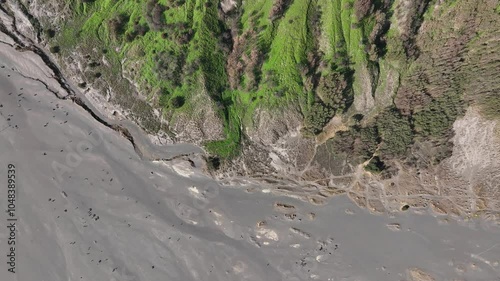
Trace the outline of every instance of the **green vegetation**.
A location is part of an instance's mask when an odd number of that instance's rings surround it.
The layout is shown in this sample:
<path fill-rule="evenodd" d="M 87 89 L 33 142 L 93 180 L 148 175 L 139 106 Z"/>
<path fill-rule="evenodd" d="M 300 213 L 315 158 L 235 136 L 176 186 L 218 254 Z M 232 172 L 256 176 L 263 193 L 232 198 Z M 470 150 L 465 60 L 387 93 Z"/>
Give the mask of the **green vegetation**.
<path fill-rule="evenodd" d="M 268 55 L 268 59 L 263 63 L 263 70 L 266 75 L 267 85 L 264 86 L 269 94 L 275 91 L 282 90 L 289 99 L 296 100 L 301 95 L 305 98 L 305 94 L 302 87 L 302 79 L 297 66 L 306 61 L 306 53 L 310 47 L 312 40 L 311 35 L 308 31 L 307 26 L 307 21 L 308 13 L 304 12 L 309 10 L 310 0 L 308 1 L 293 1 L 283 18 L 279 20 L 279 24 L 276 29 L 276 34 L 272 41 Z"/>
<path fill-rule="evenodd" d="M 428 27 L 426 35 L 433 39 L 418 47 L 415 38 L 422 21 L 440 21 L 428 7 L 430 1 L 417 1 L 409 4 L 411 13 L 399 29 L 393 16 L 394 0 L 263 0 L 245 1 L 224 15 L 217 0 L 152 0 L 144 1 L 122 0 L 68 0 L 74 14 L 58 33 L 54 27 L 45 29 L 51 52 L 67 57 L 77 48 L 86 58 L 84 81 L 78 85 L 84 88 L 96 81 L 104 80 L 110 83 L 117 94 L 114 101 L 138 114 L 138 119 L 152 131 L 160 129 L 160 122 L 141 113 L 161 108 L 166 120 L 174 123 L 181 114 L 190 115 L 199 104 L 214 106 L 224 126 L 225 138 L 203 144 L 216 160 L 215 166 L 239 154 L 246 129 L 253 126 L 255 109 L 264 109 L 278 115 L 291 104 L 304 116 L 303 132 L 305 136 L 314 137 L 322 133 L 325 125 L 336 115 L 350 128 L 327 141 L 329 150 L 353 158 L 352 163 L 363 163 L 369 160 L 366 169 L 376 173 L 387 169 L 395 158 L 402 158 L 415 143 L 429 141 L 442 144 L 449 138 L 453 122 L 463 113 L 464 101 L 462 90 L 466 88 L 459 76 L 449 79 L 458 67 L 458 62 L 433 53 L 432 59 L 420 57 L 420 46 L 428 53 L 445 48 L 444 54 L 461 54 L 464 43 L 453 41 L 469 36 L 464 27 L 457 36 L 445 36 L 449 30 L 438 32 Z M 488 116 L 500 116 L 500 99 L 497 94 L 482 94 L 470 99 L 481 105 Z M 376 106 L 366 110 L 352 107 L 356 98 L 375 99 Z M 133 96 L 128 80 L 119 78 L 124 74 L 135 82 L 146 100 Z M 379 94 L 388 97 L 379 105 Z M 395 91 L 394 106 L 388 102 Z M 360 113 L 369 119 L 361 121 Z"/>
<path fill-rule="evenodd" d="M 206 149 L 213 154 L 218 156 L 224 159 L 230 158 L 236 156 L 239 152 L 241 141 L 241 136 L 240 123 L 238 119 L 235 119 L 237 115 L 233 112 L 229 112 L 227 116 L 228 116 L 225 126 L 226 139 L 218 141 L 209 142 L 205 144 Z M 236 110 L 235 106 L 228 106 L 229 110 Z"/>
<path fill-rule="evenodd" d="M 246 3 L 226 20 L 219 16 L 218 1 L 203 2 L 194 0 L 153 0 L 138 2 L 130 0 L 108 1 L 70 1 L 74 9 L 74 17 L 67 23 L 58 37 L 49 29 L 46 34 L 67 53 L 76 46 L 89 50 L 102 45 L 106 59 L 111 62 L 111 69 L 102 69 L 101 65 L 93 66 L 87 82 L 102 77 L 106 79 L 120 74 L 123 69 L 127 69 L 142 91 L 148 93 L 149 100 L 158 99 L 157 105 L 165 107 L 168 112 L 189 110 L 191 97 L 197 89 L 203 88 L 218 106 L 219 113 L 225 124 L 226 139 L 207 143 L 206 148 L 212 153 L 223 157 L 236 156 L 241 140 L 241 127 L 250 126 L 253 110 L 259 107 L 278 108 L 290 103 L 299 102 L 306 117 L 308 131 L 313 134 L 320 133 L 324 125 L 336 114 L 343 114 L 349 107 L 353 99 L 351 59 L 354 63 L 366 62 L 366 56 L 362 46 L 363 37 L 368 31 L 355 15 L 352 0 L 321 1 L 277 1 L 259 0 Z M 325 52 L 326 66 L 319 66 L 319 59 L 324 48 L 320 46 L 321 24 L 324 28 L 324 34 L 334 47 L 334 52 Z M 228 74 L 235 79 L 237 89 L 229 90 Z M 240 56 L 235 56 L 234 67 L 227 58 L 232 52 L 238 52 Z M 237 30 L 239 38 L 232 38 L 229 28 Z M 240 41 L 239 49 L 230 49 L 236 39 Z M 125 97 L 119 98 L 124 104 L 129 103 Z"/>
<path fill-rule="evenodd" d="M 371 158 L 376 151 L 380 140 L 376 126 L 364 127 L 354 126 L 348 131 L 338 132 L 335 138 L 328 140 L 334 154 L 341 153 L 345 153 L 352 162 L 354 164 L 360 164 Z"/>
<path fill-rule="evenodd" d="M 308 113 L 305 118 L 305 132 L 308 134 L 317 134 L 321 132 L 323 128 L 332 118 L 336 114 L 342 114 L 352 104 L 353 98 L 353 92 L 350 86 L 351 86 L 352 73 L 349 69 L 342 73 L 334 71 L 322 76 L 319 80 L 316 90 L 316 96 L 314 101 L 310 107 Z"/>
<path fill-rule="evenodd" d="M 211 156 L 210 156 L 206 159 L 207 161 L 207 166 L 209 170 L 213 171 L 219 169 L 221 163 L 220 162 L 220 158 Z"/>
<path fill-rule="evenodd" d="M 453 124 L 457 117 L 463 115 L 463 108 L 464 108 L 462 100 L 459 94 L 455 93 L 441 96 L 433 100 L 430 104 L 420 111 L 412 115 L 415 131 L 419 135 L 426 137 L 430 136 L 436 138 L 442 138 L 449 135 Z"/>
<path fill-rule="evenodd" d="M 299 103 L 305 116 L 306 132 L 311 135 L 320 133 L 325 125 L 334 115 L 346 113 L 353 99 L 353 71 L 368 60 L 363 45 L 374 25 L 373 17 L 366 15 L 357 19 L 353 0 L 317 1 L 279 1 L 257 0 L 246 3 L 226 19 L 220 18 L 217 0 L 205 2 L 193 0 L 153 0 L 138 2 L 130 0 L 108 1 L 70 1 L 74 9 L 74 17 L 67 22 L 59 36 L 49 28 L 46 34 L 62 47 L 63 54 L 77 46 L 89 52 L 97 46 L 102 46 L 104 56 L 111 62 L 111 68 L 105 69 L 99 65 L 94 65 L 86 83 L 102 77 L 106 79 L 119 75 L 123 69 L 127 69 L 142 91 L 147 93 L 150 101 L 157 100 L 156 104 L 165 108 L 168 112 L 189 110 L 191 98 L 198 89 L 204 89 L 218 106 L 219 114 L 225 122 L 226 139 L 206 143 L 207 150 L 223 158 L 237 155 L 241 141 L 241 127 L 251 126 L 253 112 L 257 107 L 273 108 L 277 109 L 290 103 Z M 322 36 L 330 42 L 331 52 L 318 38 Z M 131 102 L 125 96 L 116 98 L 125 105 Z M 382 10 L 369 1 L 370 9 Z M 232 37 L 229 29 L 236 31 L 239 37 Z M 231 49 L 237 39 L 239 44 L 236 49 Z M 176 113 L 166 113 L 173 118 Z M 230 53 L 235 53 L 233 62 Z M 230 87 L 228 76 L 233 83 Z"/>
<path fill-rule="evenodd" d="M 396 156 L 403 156 L 413 140 L 413 132 L 408 117 L 403 116 L 395 109 L 392 108 L 380 114 L 376 122 L 377 126 L 382 142 L 381 148 L 380 148 L 382 155 L 395 157 Z"/>
<path fill-rule="evenodd" d="M 327 105 L 320 101 L 315 101 L 309 109 L 309 113 L 306 117 L 304 122 L 305 128 L 305 133 L 310 135 L 311 134 L 315 135 L 322 132 L 323 128 L 328 122 L 335 114 L 335 109 L 328 105 Z"/>
<path fill-rule="evenodd" d="M 500 96 L 496 93 L 491 93 L 486 95 L 485 95 L 478 99 L 478 102 L 481 107 L 482 111 L 483 114 L 487 117 L 491 119 L 496 119 L 500 118 Z"/>
<path fill-rule="evenodd" d="M 384 163 L 378 156 L 374 156 L 370 161 L 365 167 L 365 170 L 375 173 L 379 173 L 383 171 L 386 167 Z"/>
<path fill-rule="evenodd" d="M 183 106 L 185 102 L 185 98 L 182 96 L 175 96 L 177 97 L 173 97 L 170 101 L 173 108 L 179 108 Z"/>

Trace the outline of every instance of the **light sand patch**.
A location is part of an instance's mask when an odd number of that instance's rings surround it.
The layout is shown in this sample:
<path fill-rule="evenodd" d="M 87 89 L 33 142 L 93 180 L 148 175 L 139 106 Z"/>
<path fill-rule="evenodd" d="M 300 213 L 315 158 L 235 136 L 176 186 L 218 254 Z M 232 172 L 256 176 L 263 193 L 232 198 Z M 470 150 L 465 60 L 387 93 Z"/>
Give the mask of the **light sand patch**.
<path fill-rule="evenodd" d="M 452 140 L 454 145 L 452 157 L 447 162 L 452 168 L 456 172 L 461 175 L 473 177 L 473 171 L 478 171 L 486 169 L 490 167 L 500 166 L 500 145 L 496 139 L 496 130 L 497 122 L 484 119 L 480 114 L 476 108 L 471 107 L 467 111 L 464 117 L 456 121 L 453 126 L 455 132 L 455 136 Z"/>
<path fill-rule="evenodd" d="M 347 131 L 348 127 L 344 125 L 340 116 L 334 116 L 323 129 L 323 132 L 319 134 L 316 138 L 316 142 L 319 146 L 325 142 L 329 139 L 333 138 L 337 132 L 342 131 Z"/>
<path fill-rule="evenodd" d="M 412 268 L 408 270 L 408 277 L 409 277 L 411 281 L 434 281 L 436 280 L 427 273 L 421 269 L 417 268 Z"/>
<path fill-rule="evenodd" d="M 295 210 L 295 206 L 288 204 L 280 202 L 275 202 L 274 206 L 274 210 L 282 213 L 286 213 L 293 212 Z"/>
<path fill-rule="evenodd" d="M 401 225 L 398 223 L 391 223 L 386 225 L 388 228 L 389 229 L 393 231 L 400 231 L 401 229 Z"/>
<path fill-rule="evenodd" d="M 308 239 L 312 236 L 309 233 L 304 231 L 300 229 L 295 227 L 291 227 L 290 230 L 293 233 L 301 236 L 307 239 Z"/>
<path fill-rule="evenodd" d="M 174 170 L 176 172 L 181 175 L 185 177 L 189 177 L 193 175 L 194 173 L 191 166 L 188 161 L 184 161 L 175 164 L 171 166 Z"/>
<path fill-rule="evenodd" d="M 206 201 L 206 199 L 196 186 L 190 186 L 192 187 L 188 187 L 188 188 L 190 195 L 194 197 L 199 200 Z"/>
<path fill-rule="evenodd" d="M 244 262 L 240 261 L 236 261 L 232 268 L 234 272 L 234 273 L 239 274 L 243 273 L 247 268 L 246 264 Z"/>
<path fill-rule="evenodd" d="M 276 231 L 268 228 L 262 227 L 256 230 L 257 235 L 255 236 L 258 238 L 264 238 L 269 240 L 278 241 L 279 239 L 279 237 Z"/>
<path fill-rule="evenodd" d="M 221 0 L 220 5 L 221 9 L 225 12 L 223 13 L 227 13 L 233 10 L 237 7 L 237 2 L 234 0 Z"/>

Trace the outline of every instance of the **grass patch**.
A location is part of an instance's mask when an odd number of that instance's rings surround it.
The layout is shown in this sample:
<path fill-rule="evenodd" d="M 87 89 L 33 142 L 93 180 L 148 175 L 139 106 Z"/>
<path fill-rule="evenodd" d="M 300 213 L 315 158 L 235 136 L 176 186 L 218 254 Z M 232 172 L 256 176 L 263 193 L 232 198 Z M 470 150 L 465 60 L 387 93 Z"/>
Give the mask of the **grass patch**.
<path fill-rule="evenodd" d="M 239 107 L 234 104 L 226 105 L 226 116 L 224 116 L 225 123 L 224 130 L 226 137 L 224 140 L 214 141 L 208 142 L 204 145 L 208 152 L 214 155 L 216 155 L 225 160 L 229 159 L 238 155 L 240 150 L 241 140 L 241 131 L 240 127 L 241 123 L 239 117 Z M 234 97 L 228 92 L 226 92 L 224 98 L 227 99 L 231 99 L 231 103 Z"/>
<path fill-rule="evenodd" d="M 280 104 L 282 101 L 273 98 L 273 94 L 279 91 L 284 93 L 285 99 L 292 100 L 296 100 L 300 96 L 304 97 L 302 82 L 302 78 L 298 69 L 299 65 L 304 63 L 306 59 L 306 54 L 310 47 L 312 40 L 311 35 L 307 28 L 307 17 L 308 13 L 304 12 L 309 10 L 310 1 L 294 1 L 290 6 L 286 13 L 280 21 L 276 31 L 276 35 L 273 40 L 269 52 L 269 57 L 263 65 L 263 70 L 265 77 L 267 83 L 263 86 L 268 98 L 267 101 L 271 104 Z"/>

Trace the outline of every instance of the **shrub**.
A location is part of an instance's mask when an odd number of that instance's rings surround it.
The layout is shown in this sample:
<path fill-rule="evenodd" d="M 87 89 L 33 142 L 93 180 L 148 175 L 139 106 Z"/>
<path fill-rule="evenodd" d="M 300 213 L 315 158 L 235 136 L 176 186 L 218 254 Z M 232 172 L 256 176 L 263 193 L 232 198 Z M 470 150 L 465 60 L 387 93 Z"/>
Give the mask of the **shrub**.
<path fill-rule="evenodd" d="M 351 105 L 353 100 L 353 96 L 348 79 L 342 74 L 338 72 L 333 72 L 329 74 L 321 77 L 318 84 L 317 91 L 316 89 L 317 94 L 325 104 L 335 110 L 335 112 L 339 112 L 343 111 Z"/>
<path fill-rule="evenodd" d="M 155 0 L 151 0 L 147 2 L 145 12 L 145 16 L 149 26 L 153 30 L 157 31 L 162 29 L 166 27 L 166 21 L 164 15 L 164 13 L 166 9 L 167 8 Z"/>
<path fill-rule="evenodd" d="M 125 39 L 127 42 L 131 42 L 135 40 L 133 39 L 135 39 L 137 35 L 132 32 L 128 32 L 130 33 L 127 33 Z"/>
<path fill-rule="evenodd" d="M 144 24 L 140 25 L 142 24 L 135 23 L 132 31 L 126 34 L 126 41 L 131 42 L 138 36 L 144 36 L 149 30 L 149 29 L 148 25 Z"/>
<path fill-rule="evenodd" d="M 441 96 L 431 101 L 430 104 L 420 111 L 412 115 L 415 131 L 422 136 L 445 137 L 451 132 L 452 126 L 457 117 L 463 114 L 463 101 L 457 93 L 449 93 Z"/>
<path fill-rule="evenodd" d="M 117 39 L 125 33 L 127 23 L 128 23 L 130 17 L 126 14 L 120 14 L 116 16 L 113 19 L 109 20 L 108 24 L 111 36 L 116 40 Z"/>
<path fill-rule="evenodd" d="M 55 33 L 56 34 L 55 30 L 48 28 L 50 29 L 46 29 L 45 32 L 45 33 L 48 38 L 52 38 L 55 37 Z"/>
<path fill-rule="evenodd" d="M 370 159 L 375 151 L 380 140 L 379 139 L 377 130 L 375 126 L 368 127 L 364 127 L 354 126 L 348 131 L 344 131 L 338 132 L 335 136 L 333 140 L 333 149 L 336 153 L 340 152 L 349 154 L 353 157 L 359 158 L 362 160 L 360 162 Z"/>
<path fill-rule="evenodd" d="M 323 128 L 331 119 L 335 114 L 335 110 L 332 108 L 326 105 L 320 101 L 315 101 L 317 102 L 313 103 L 304 121 L 306 130 L 307 133 L 318 134 L 322 132 Z"/>
<path fill-rule="evenodd" d="M 384 163 L 378 156 L 374 156 L 370 161 L 365 167 L 365 170 L 376 173 L 380 173 L 382 171 L 386 168 Z"/>
<path fill-rule="evenodd" d="M 182 56 L 177 55 L 172 51 L 167 52 L 163 51 L 155 56 L 156 65 L 155 66 L 155 70 L 160 80 L 167 80 L 171 82 L 175 86 L 180 85 L 180 72 L 181 68 Z"/>
<path fill-rule="evenodd" d="M 207 168 L 212 171 L 218 170 L 220 167 L 220 159 L 219 157 L 215 157 L 210 156 L 207 160 Z"/>
<path fill-rule="evenodd" d="M 51 46 L 50 48 L 50 52 L 53 53 L 59 53 L 60 51 L 60 47 L 58 46 Z"/>
<path fill-rule="evenodd" d="M 375 24 L 371 32 L 368 39 L 369 43 L 369 51 L 370 59 L 373 61 L 377 60 L 379 57 L 383 57 L 386 54 L 387 50 L 386 34 L 390 27 L 390 23 L 388 14 L 380 11 L 377 11 L 375 15 Z"/>
<path fill-rule="evenodd" d="M 482 112 L 484 113 L 486 117 L 494 119 L 495 118 L 499 118 L 500 116 L 500 95 L 497 95 L 499 94 L 494 92 L 490 92 L 486 94 L 478 97 L 478 103 L 481 107 Z M 500 12 L 500 7 L 499 10 Z"/>
<path fill-rule="evenodd" d="M 356 123 L 358 123 L 362 121 L 364 117 L 364 115 L 362 114 L 356 114 L 352 116 L 352 117 Z"/>
<path fill-rule="evenodd" d="M 175 108 L 179 108 L 183 106 L 185 103 L 185 98 L 182 96 L 175 96 L 177 97 L 173 97 L 170 101 L 170 104 Z"/>
<path fill-rule="evenodd" d="M 89 67 L 94 68 L 101 65 L 100 64 L 100 63 L 93 61 L 91 61 L 88 65 Z"/>
<path fill-rule="evenodd" d="M 292 0 L 276 0 L 278 1 L 274 1 L 274 3 L 270 12 L 269 18 L 272 20 L 278 19 L 279 18 L 283 16 L 288 8 L 292 2 Z"/>
<path fill-rule="evenodd" d="M 419 56 L 420 52 L 416 42 L 416 38 L 419 29 L 423 21 L 423 16 L 429 5 L 430 0 L 419 0 L 417 1 L 409 1 L 410 5 L 404 8 L 408 11 L 407 13 L 409 16 L 407 27 L 407 30 L 404 31 L 401 37 L 405 51 L 407 57 L 415 59 Z"/>
<path fill-rule="evenodd" d="M 139 36 L 143 36 L 149 31 L 149 27 L 145 24 L 139 25 L 141 24 L 138 24 L 134 25 L 134 32 Z"/>
<path fill-rule="evenodd" d="M 356 0 L 354 6 L 356 16 L 359 21 L 360 21 L 370 14 L 369 13 L 373 10 L 373 0 Z"/>
<path fill-rule="evenodd" d="M 403 155 L 413 140 L 413 133 L 408 118 L 402 115 L 395 109 L 392 108 L 379 115 L 376 122 L 379 134 L 382 140 L 381 151 L 387 156 L 392 156 L 394 157 Z"/>
<path fill-rule="evenodd" d="M 194 30 L 189 28 L 188 28 L 186 24 L 179 24 L 170 35 L 171 35 L 171 40 L 176 41 L 178 45 L 183 45 L 187 43 L 193 38 L 194 34 Z"/>

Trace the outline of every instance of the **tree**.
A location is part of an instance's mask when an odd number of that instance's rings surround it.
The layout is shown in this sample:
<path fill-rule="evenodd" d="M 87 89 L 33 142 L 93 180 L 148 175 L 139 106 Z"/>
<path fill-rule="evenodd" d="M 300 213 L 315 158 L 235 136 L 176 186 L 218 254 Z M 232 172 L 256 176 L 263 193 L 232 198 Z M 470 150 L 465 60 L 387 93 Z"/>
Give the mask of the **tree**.
<path fill-rule="evenodd" d="M 402 115 L 395 109 L 390 109 L 382 114 L 381 113 L 377 120 L 377 127 L 382 140 L 382 146 L 381 148 L 382 152 L 388 156 L 400 156 L 404 154 L 413 140 L 413 134 L 408 117 Z"/>
<path fill-rule="evenodd" d="M 356 0 L 354 6 L 356 16 L 359 21 L 360 21 L 366 17 L 372 11 L 373 7 L 373 0 Z"/>
<path fill-rule="evenodd" d="M 464 114 L 464 103 L 459 93 L 451 93 L 440 96 L 433 100 L 421 110 L 418 111 L 412 115 L 413 123 L 415 127 L 415 131 L 420 135 L 425 136 L 431 136 L 437 138 L 444 138 L 451 134 L 452 126 L 456 119 L 460 116 Z"/>
<path fill-rule="evenodd" d="M 55 37 L 56 33 L 55 30 L 48 28 L 50 29 L 46 29 L 45 32 L 45 33 L 48 38 L 52 38 Z"/>
<path fill-rule="evenodd" d="M 219 169 L 221 164 L 220 159 L 221 158 L 217 157 L 209 156 L 207 160 L 207 168 L 212 171 L 218 170 Z"/>
<path fill-rule="evenodd" d="M 135 23 L 132 31 L 126 34 L 126 41 L 131 42 L 138 36 L 144 36 L 149 30 L 149 28 L 147 24 L 142 24 Z"/>
<path fill-rule="evenodd" d="M 335 114 L 335 110 L 332 108 L 326 105 L 320 101 L 315 101 L 317 102 L 313 103 L 307 115 L 306 115 L 304 123 L 306 128 L 306 132 L 316 135 L 322 132 L 323 128 L 331 119 Z"/>
<path fill-rule="evenodd" d="M 166 9 L 167 8 L 155 0 L 150 0 L 146 5 L 145 16 L 147 21 L 149 25 L 152 30 L 158 31 L 165 28 L 166 26 L 166 21 L 164 15 L 164 13 Z"/>
<path fill-rule="evenodd" d="M 378 136 L 377 128 L 374 126 L 364 127 L 354 126 L 348 131 L 343 131 L 337 132 L 331 143 L 332 143 L 332 148 L 335 153 L 346 153 L 351 158 L 353 163 L 361 163 L 371 158 L 372 158 L 380 140 Z"/>
<path fill-rule="evenodd" d="M 129 20 L 129 15 L 121 13 L 110 20 L 109 20 L 108 24 L 110 32 L 110 33 L 115 40 L 124 34 L 126 29 L 126 26 Z"/>
<path fill-rule="evenodd" d="M 352 92 L 350 88 L 350 84 L 346 76 L 338 72 L 332 72 L 320 78 L 316 92 L 318 96 L 325 104 L 333 109 L 337 112 L 340 112 L 349 107 L 353 99 Z"/>
<path fill-rule="evenodd" d="M 50 52 L 53 53 L 59 53 L 60 51 L 60 47 L 58 46 L 54 46 L 50 47 Z"/>
<path fill-rule="evenodd" d="M 182 60 L 181 56 L 177 55 L 172 51 L 166 52 L 165 51 L 156 55 L 155 58 L 156 63 L 155 67 L 155 71 L 157 74 L 159 79 L 166 80 L 170 81 L 174 86 L 180 85 L 180 76 L 181 64 Z"/>
<path fill-rule="evenodd" d="M 292 2 L 292 0 L 276 0 L 278 1 L 274 1 L 274 3 L 270 12 L 269 17 L 272 21 L 273 20 L 277 19 L 283 16 L 288 8 Z"/>
<path fill-rule="evenodd" d="M 374 156 L 370 162 L 365 166 L 365 170 L 376 173 L 380 173 L 382 171 L 386 168 L 384 163 L 378 156 Z"/>

